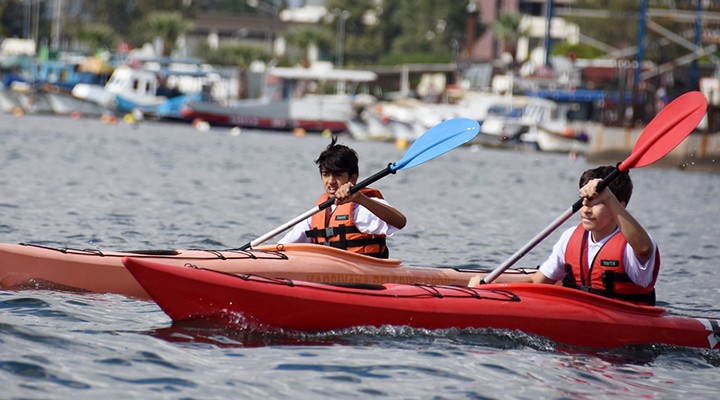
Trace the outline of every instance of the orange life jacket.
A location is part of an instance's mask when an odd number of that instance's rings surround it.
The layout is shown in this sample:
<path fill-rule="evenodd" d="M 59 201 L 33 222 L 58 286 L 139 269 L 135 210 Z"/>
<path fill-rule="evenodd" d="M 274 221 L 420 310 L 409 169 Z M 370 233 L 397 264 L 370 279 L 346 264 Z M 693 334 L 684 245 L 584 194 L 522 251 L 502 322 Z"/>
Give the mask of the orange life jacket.
<path fill-rule="evenodd" d="M 335 210 L 331 213 L 329 208 L 312 216 L 311 223 L 311 229 L 305 232 L 306 236 L 316 243 L 343 249 L 353 252 L 381 258 L 389 258 L 385 235 L 372 235 L 361 232 L 355 225 L 353 211 L 354 201 L 336 206 Z M 377 189 L 365 188 L 359 191 L 368 197 L 383 198 L 382 194 Z M 328 200 L 328 195 L 324 194 L 316 201 L 318 205 Z"/>
<path fill-rule="evenodd" d="M 571 287 L 613 298 L 650 305 L 655 305 L 655 291 L 654 286 L 657 279 L 660 267 L 660 258 L 659 249 L 656 250 L 656 254 L 652 281 L 648 287 L 643 287 L 634 283 L 627 275 L 623 259 L 627 241 L 621 232 L 616 232 L 601 248 L 588 267 L 587 242 L 589 233 L 579 224 L 569 239 L 565 253 L 565 264 L 566 275 L 562 282 L 564 286 Z"/>

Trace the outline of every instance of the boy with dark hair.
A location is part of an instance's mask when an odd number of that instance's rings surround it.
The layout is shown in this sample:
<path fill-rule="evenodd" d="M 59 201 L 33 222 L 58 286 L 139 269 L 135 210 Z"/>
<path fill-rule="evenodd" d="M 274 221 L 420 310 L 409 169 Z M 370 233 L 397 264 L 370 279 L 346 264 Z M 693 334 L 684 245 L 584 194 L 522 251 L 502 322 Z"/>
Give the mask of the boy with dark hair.
<path fill-rule="evenodd" d="M 655 292 L 654 287 L 660 267 L 660 258 L 657 245 L 645 230 L 626 209 L 632 193 L 632 183 L 628 174 L 622 174 L 611 183 L 609 187 L 598 193 L 597 186 L 614 168 L 606 166 L 585 171 L 581 176 L 579 184 L 583 205 L 580 211 L 581 222 L 578 226 L 565 231 L 553 248 L 551 255 L 539 268 L 539 273 L 534 274 L 532 279 L 534 283 L 555 283 L 560 280 L 566 286 L 632 302 L 651 305 L 655 305 Z"/>
<path fill-rule="evenodd" d="M 325 192 L 315 204 L 319 204 L 334 196 L 336 199 L 335 204 L 299 223 L 278 242 L 282 243 L 315 243 L 339 248 L 354 252 L 381 258 L 388 258 L 389 254 L 385 239 L 405 226 L 406 220 L 404 215 L 384 200 L 382 195 L 377 189 L 365 188 L 351 195 L 350 189 L 357 181 L 359 174 L 358 157 L 355 151 L 344 145 L 337 144 L 337 138 L 333 137 L 331 142 L 314 163 L 318 165 Z"/>

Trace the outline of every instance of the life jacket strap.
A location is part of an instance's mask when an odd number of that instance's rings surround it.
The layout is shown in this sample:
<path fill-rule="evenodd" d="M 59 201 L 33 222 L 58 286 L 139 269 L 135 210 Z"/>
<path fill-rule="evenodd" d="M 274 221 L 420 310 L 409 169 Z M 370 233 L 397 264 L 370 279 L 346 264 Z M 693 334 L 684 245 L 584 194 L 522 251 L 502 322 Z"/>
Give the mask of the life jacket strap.
<path fill-rule="evenodd" d="M 619 294 L 615 293 L 611 295 L 606 291 L 587 287 L 585 286 L 581 286 L 576 289 L 610 298 L 617 299 L 635 303 L 640 303 L 652 306 L 656 305 L 656 294 L 654 289 L 650 293 L 642 294 Z"/>
<path fill-rule="evenodd" d="M 375 237 L 377 238 L 372 238 L 352 240 L 338 241 L 330 242 L 326 242 L 322 243 L 323 245 L 342 249 L 346 250 L 351 247 L 360 247 L 372 245 L 377 245 L 385 251 L 378 253 L 364 253 L 365 255 L 372 256 L 378 258 L 389 258 L 389 252 L 387 248 L 386 243 L 385 237 Z"/>
<path fill-rule="evenodd" d="M 355 226 L 349 226 L 341 225 L 337 227 L 330 227 L 322 229 L 314 228 L 305 232 L 306 236 L 312 239 L 314 243 L 341 249 L 346 250 L 353 247 L 361 247 L 373 245 L 377 245 L 383 251 L 376 253 L 363 253 L 366 255 L 378 258 L 389 258 L 389 250 L 386 244 L 386 238 L 382 236 L 361 239 L 347 240 L 347 234 L 352 233 L 361 233 Z M 340 239 L 336 241 L 330 241 L 329 239 L 337 236 Z M 322 237 L 324 240 L 321 244 L 317 238 Z"/>
<path fill-rule="evenodd" d="M 565 266 L 565 275 L 562 281 L 562 285 L 565 287 L 573 288 L 577 288 L 576 282 L 572 269 L 571 265 L 566 263 Z"/>
<path fill-rule="evenodd" d="M 329 227 L 322 229 L 314 228 L 305 232 L 306 236 L 313 239 L 321 238 L 328 239 L 337 236 L 343 236 L 348 233 L 361 233 L 355 226 L 348 227 L 343 225 L 336 227 Z"/>
<path fill-rule="evenodd" d="M 615 282 L 630 282 L 631 280 L 627 274 L 623 273 L 616 273 L 613 271 L 604 271 L 602 277 L 603 283 L 606 289 L 601 290 L 582 285 L 578 286 L 575 279 L 569 264 L 565 264 L 565 270 L 566 274 L 562 282 L 563 286 L 576 289 L 610 298 L 619 299 L 635 303 L 641 303 L 653 306 L 656 304 L 656 293 L 654 289 L 651 292 L 643 294 L 619 294 L 615 293 L 614 286 Z"/>

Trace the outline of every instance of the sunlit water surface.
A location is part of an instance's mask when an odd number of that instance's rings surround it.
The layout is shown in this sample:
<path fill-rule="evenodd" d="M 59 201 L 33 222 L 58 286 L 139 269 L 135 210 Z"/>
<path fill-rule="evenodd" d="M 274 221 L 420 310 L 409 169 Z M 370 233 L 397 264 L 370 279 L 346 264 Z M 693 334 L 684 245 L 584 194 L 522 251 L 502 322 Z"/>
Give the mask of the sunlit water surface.
<path fill-rule="evenodd" d="M 270 334 L 173 324 L 155 304 L 110 294 L 87 294 L 42 290 L 0 291 L 0 380 L 3 398 L 324 398 L 564 398 L 717 398 L 720 361 L 718 352 L 649 346 L 600 352 L 575 351 L 527 334 L 499 331 L 420 331 L 400 327 L 364 328 L 310 335 Z M 229 248 L 239 246 L 310 208 L 322 189 L 313 161 L 329 140 L 316 135 L 295 138 L 289 134 L 246 132 L 234 136 L 227 128 L 201 132 L 183 124 L 104 125 L 100 121 L 38 116 L 18 118 L 2 115 L 0 123 L 0 242 L 29 242 L 60 246 L 114 250 L 145 248 Z M 558 154 L 527 153 L 463 147 L 415 168 L 386 177 L 374 185 L 409 218 L 408 227 L 391 239 L 391 254 L 409 265 L 490 268 L 497 266 L 575 202 L 579 173 L 593 165 Z M 632 171 L 636 189 L 629 208 L 660 243 L 664 265 L 658 284 L 660 304 L 675 313 L 706 316 L 720 316 L 717 270 L 720 175 L 667 169 L 647 168 Z M 356 142 L 344 135 L 341 141 L 357 149 L 361 158 L 361 176 L 370 176 L 405 153 L 390 143 Z M 533 267 L 542 261 L 559 235 L 558 230 L 518 263 Z"/>

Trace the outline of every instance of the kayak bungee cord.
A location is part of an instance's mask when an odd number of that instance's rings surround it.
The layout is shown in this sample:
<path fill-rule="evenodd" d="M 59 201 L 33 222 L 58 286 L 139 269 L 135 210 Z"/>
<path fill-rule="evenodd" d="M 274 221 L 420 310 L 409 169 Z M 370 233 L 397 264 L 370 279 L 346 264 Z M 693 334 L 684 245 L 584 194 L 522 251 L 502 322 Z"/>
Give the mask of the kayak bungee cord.
<path fill-rule="evenodd" d="M 187 262 L 184 266 L 192 269 L 206 271 L 231 277 L 247 282 L 286 286 L 293 288 L 302 288 L 328 292 L 342 293 L 356 295 L 379 297 L 416 299 L 421 298 L 474 298 L 480 300 L 494 300 L 520 302 L 520 298 L 510 290 L 502 289 L 478 289 L 452 285 L 434 285 L 418 283 L 414 284 L 394 284 L 395 287 L 411 287 L 421 289 L 424 293 L 406 294 L 385 294 L 381 292 L 389 288 L 385 285 L 358 283 L 339 283 L 335 284 L 326 282 L 317 283 L 281 278 L 270 277 L 254 274 L 236 274 L 200 267 Z M 442 293 L 441 290 L 452 290 L 453 294 Z M 488 294 L 494 295 L 494 297 L 488 296 Z"/>
<path fill-rule="evenodd" d="M 184 253 L 176 250 L 123 250 L 112 252 L 104 252 L 99 249 L 79 249 L 68 247 L 55 247 L 37 244 L 27 243 L 20 243 L 17 245 L 28 247 L 33 247 L 58 252 L 63 254 L 94 257 L 111 258 L 120 258 L 130 256 L 137 258 L 147 258 L 151 259 L 176 258 Z M 237 259 L 275 259 L 288 260 L 289 256 L 278 250 L 242 250 L 236 249 L 226 250 L 204 249 L 189 249 L 186 251 L 194 251 L 201 252 L 209 256 L 193 256 L 192 259 L 201 259 L 205 260 L 212 259 L 222 260 Z M 234 253 L 231 255 L 222 253 Z"/>

